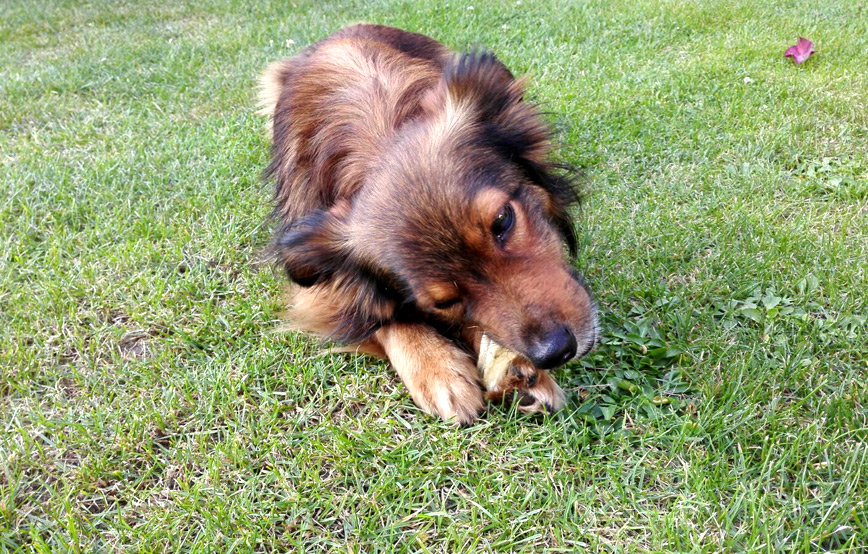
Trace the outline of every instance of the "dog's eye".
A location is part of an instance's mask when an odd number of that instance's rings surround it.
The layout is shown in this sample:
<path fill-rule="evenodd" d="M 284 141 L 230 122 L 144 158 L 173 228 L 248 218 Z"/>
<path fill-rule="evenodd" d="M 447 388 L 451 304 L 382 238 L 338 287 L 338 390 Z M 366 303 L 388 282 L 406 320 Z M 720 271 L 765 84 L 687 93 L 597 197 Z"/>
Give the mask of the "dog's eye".
<path fill-rule="evenodd" d="M 434 307 L 439 310 L 446 310 L 454 306 L 460 302 L 460 298 L 457 297 L 434 303 Z"/>
<path fill-rule="evenodd" d="M 497 214 L 491 227 L 492 234 L 498 242 L 503 242 L 507 234 L 513 227 L 515 218 L 513 209 L 510 204 L 506 204 Z"/>

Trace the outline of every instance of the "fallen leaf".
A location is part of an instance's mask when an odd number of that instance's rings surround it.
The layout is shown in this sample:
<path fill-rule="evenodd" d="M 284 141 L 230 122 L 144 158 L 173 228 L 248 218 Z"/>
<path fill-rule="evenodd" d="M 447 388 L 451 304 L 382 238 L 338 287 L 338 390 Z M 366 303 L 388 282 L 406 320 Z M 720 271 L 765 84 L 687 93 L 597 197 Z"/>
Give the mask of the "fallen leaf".
<path fill-rule="evenodd" d="M 815 52 L 813 44 L 810 40 L 800 37 L 796 45 L 789 47 L 783 56 L 792 58 L 796 64 L 801 64 L 811 56 Z"/>

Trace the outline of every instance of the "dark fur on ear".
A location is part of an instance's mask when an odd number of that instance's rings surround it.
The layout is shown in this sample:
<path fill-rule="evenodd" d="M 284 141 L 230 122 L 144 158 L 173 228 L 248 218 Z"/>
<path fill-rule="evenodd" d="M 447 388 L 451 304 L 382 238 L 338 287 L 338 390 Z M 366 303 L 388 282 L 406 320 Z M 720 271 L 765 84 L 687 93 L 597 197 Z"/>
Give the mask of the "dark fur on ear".
<path fill-rule="evenodd" d="M 582 196 L 576 180 L 577 170 L 565 164 L 552 164 L 540 165 L 528 160 L 520 160 L 519 164 L 530 180 L 545 190 L 549 195 L 551 202 L 547 208 L 549 217 L 567 245 L 571 257 L 576 257 L 578 248 L 578 242 L 574 218 L 570 212 L 570 208 L 581 204 Z"/>
<path fill-rule="evenodd" d="M 471 102 L 476 110 L 477 123 L 480 127 L 482 135 L 498 153 L 518 166 L 529 180 L 548 192 L 551 201 L 547 209 L 549 217 L 564 239 L 572 256 L 576 256 L 577 244 L 576 232 L 569 208 L 580 202 L 580 195 L 568 166 L 549 163 L 548 158 L 551 147 L 552 132 L 535 107 L 523 101 L 525 89 L 522 80 L 516 80 L 506 67 L 490 52 L 472 52 L 458 55 L 445 68 L 443 78 L 447 92 L 453 100 Z"/>
<path fill-rule="evenodd" d="M 503 63 L 499 61 L 493 53 L 485 51 L 478 51 L 459 54 L 453 57 L 443 69 L 442 81 L 445 85 L 447 93 L 451 98 L 473 103 L 481 120 L 493 120 L 512 104 L 521 100 L 523 89 Z"/>
<path fill-rule="evenodd" d="M 396 309 L 405 299 L 405 287 L 389 276 L 381 275 L 354 258 L 351 250 L 345 246 L 344 225 L 340 218 L 330 211 L 318 210 L 277 231 L 273 247 L 277 260 L 284 268 L 291 280 L 303 287 L 318 287 L 323 294 L 324 301 L 331 296 L 330 291 L 340 291 L 340 297 L 347 299 L 333 315 L 335 319 L 329 323 L 328 338 L 344 342 L 360 342 L 368 338 L 382 325 L 393 319 Z"/>
<path fill-rule="evenodd" d="M 283 227 L 275 232 L 274 250 L 279 262 L 284 268 L 289 278 L 303 287 L 309 287 L 321 282 L 329 280 L 340 269 L 346 258 L 341 251 L 339 229 L 339 223 L 335 217 L 327 211 L 320 210 Z"/>
<path fill-rule="evenodd" d="M 357 273 L 341 273 L 328 286 L 343 297 L 351 300 L 342 302 L 332 331 L 329 337 L 339 342 L 352 343 L 359 343 L 369 338 L 381 326 L 394 320 L 397 309 L 404 301 L 398 290 L 386 285 L 372 273 L 360 268 Z"/>

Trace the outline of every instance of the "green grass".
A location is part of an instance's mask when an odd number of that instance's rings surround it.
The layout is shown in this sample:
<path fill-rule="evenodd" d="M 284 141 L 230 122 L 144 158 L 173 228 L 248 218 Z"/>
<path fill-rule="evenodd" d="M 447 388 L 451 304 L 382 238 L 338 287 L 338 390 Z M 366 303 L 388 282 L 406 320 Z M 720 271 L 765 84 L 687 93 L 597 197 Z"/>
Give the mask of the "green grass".
<path fill-rule="evenodd" d="M 553 551 L 659 552 L 863 552 L 868 544 L 868 51 L 868 6 L 856 1 L 449 1 L 366 1 L 26 2 L 0 1 L 0 552 L 530 552 Z M 265 65 L 352 21 L 392 24 L 433 36 L 456 48 L 488 45 L 517 73 L 531 75 L 531 92 L 560 132 L 559 158 L 583 168 L 591 196 L 581 213 L 582 247 L 578 264 L 596 292 L 603 313 L 605 342 L 594 355 L 555 373 L 570 395 L 566 411 L 542 420 L 494 409 L 476 426 L 456 428 L 420 413 L 387 365 L 367 358 L 319 355 L 319 345 L 303 337 L 275 333 L 282 279 L 260 260 L 268 238 L 269 191 L 259 178 L 269 153 L 262 120 L 255 113 L 255 79 Z M 781 56 L 800 35 L 814 40 L 818 53 L 801 67 Z"/>

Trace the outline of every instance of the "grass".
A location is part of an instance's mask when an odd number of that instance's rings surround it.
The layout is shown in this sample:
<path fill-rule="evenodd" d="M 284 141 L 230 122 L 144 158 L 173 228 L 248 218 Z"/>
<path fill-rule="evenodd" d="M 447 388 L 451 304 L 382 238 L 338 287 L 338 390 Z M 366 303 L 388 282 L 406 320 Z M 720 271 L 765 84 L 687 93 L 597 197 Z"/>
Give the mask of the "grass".
<path fill-rule="evenodd" d="M 541 552 L 863 552 L 868 544 L 868 115 L 868 7 L 853 1 L 449 1 L 246 2 L 227 0 L 145 3 L 0 0 L 0 552 Z M 578 265 L 593 286 L 604 314 L 604 343 L 592 357 L 556 372 L 571 397 L 566 411 L 540 420 L 494 409 L 476 426 L 459 429 L 421 414 L 385 364 L 366 358 L 319 355 L 318 344 L 299 336 L 275 333 L 282 279 L 259 261 L 268 236 L 269 193 L 259 178 L 268 156 L 262 121 L 255 113 L 255 79 L 263 66 L 359 19 L 395 25 L 431 35 L 456 48 L 488 45 L 517 73 L 532 76 L 531 96 L 543 105 L 560 134 L 559 159 L 583 167 L 592 197 L 579 215 L 583 243 Z M 814 40 L 818 53 L 801 67 L 781 57 L 800 35 Z"/>

